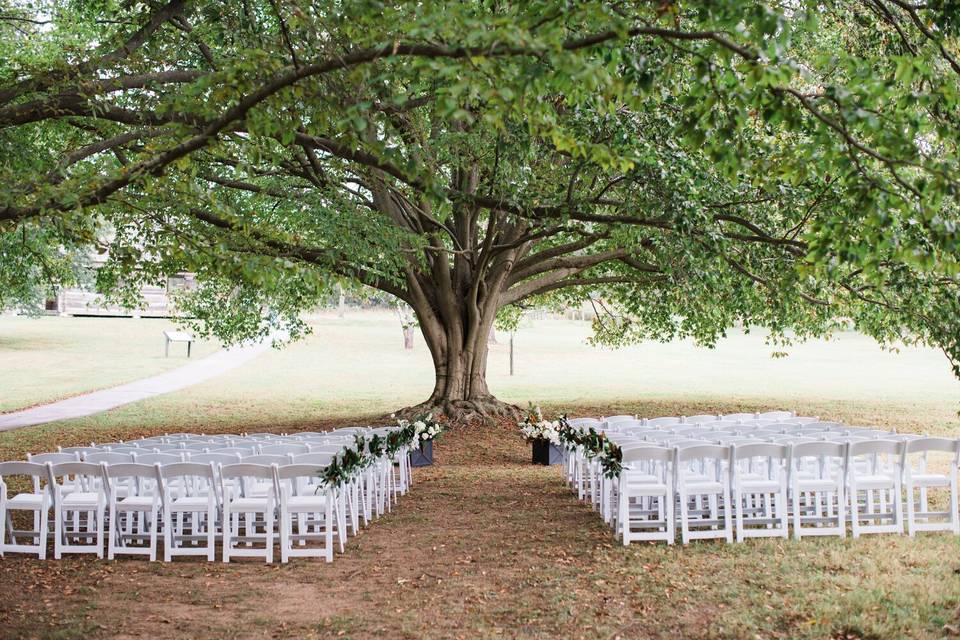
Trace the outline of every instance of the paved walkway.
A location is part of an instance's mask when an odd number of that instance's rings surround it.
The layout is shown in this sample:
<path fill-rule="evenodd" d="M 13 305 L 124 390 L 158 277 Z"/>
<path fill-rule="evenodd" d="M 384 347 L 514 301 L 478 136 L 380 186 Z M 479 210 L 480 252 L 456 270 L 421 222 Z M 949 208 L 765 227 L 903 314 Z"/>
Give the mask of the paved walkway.
<path fill-rule="evenodd" d="M 247 362 L 270 348 L 270 340 L 256 344 L 234 347 L 219 351 L 211 355 L 168 372 L 115 387 L 16 412 L 0 415 L 0 431 L 4 431 L 95 414 L 127 404 L 174 391 L 208 380 Z"/>

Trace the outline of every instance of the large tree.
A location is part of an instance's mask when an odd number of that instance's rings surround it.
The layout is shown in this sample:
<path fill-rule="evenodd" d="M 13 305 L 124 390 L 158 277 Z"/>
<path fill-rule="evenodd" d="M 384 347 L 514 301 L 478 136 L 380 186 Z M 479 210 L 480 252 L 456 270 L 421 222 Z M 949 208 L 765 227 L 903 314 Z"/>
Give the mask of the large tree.
<path fill-rule="evenodd" d="M 942 347 L 960 376 L 957 184 L 960 113 L 957 7 L 950 1 L 863 0 L 859 2 L 501 2 L 337 3 L 303 0 L 34 2 L 0 1 L 0 288 L 47 277 L 28 256 L 92 246 L 110 256 L 97 276 L 101 291 L 133 304 L 140 285 L 175 271 L 194 271 L 203 286 L 179 302 L 204 327 L 231 341 L 281 326 L 300 332 L 298 313 L 318 303 L 332 282 L 346 280 L 390 293 L 413 307 L 435 364 L 436 387 L 426 403 L 458 418 L 512 410 L 491 396 L 486 383 L 487 336 L 494 321 L 525 303 L 598 301 L 597 339 L 609 342 L 688 335 L 709 344 L 736 322 L 764 326 L 782 340 L 825 334 L 850 322 L 881 341 L 916 340 Z"/>

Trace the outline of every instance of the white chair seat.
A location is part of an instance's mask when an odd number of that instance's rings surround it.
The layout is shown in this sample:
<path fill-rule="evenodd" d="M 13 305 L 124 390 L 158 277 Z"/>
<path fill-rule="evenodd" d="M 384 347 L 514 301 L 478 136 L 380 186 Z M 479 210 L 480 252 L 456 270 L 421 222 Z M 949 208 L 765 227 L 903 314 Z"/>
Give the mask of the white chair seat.
<path fill-rule="evenodd" d="M 201 508 L 205 509 L 208 503 L 208 498 L 203 496 L 178 497 L 172 501 L 171 507 L 178 510 Z"/>
<path fill-rule="evenodd" d="M 287 499 L 286 504 L 289 511 L 298 512 L 302 512 L 321 511 L 326 508 L 327 501 L 325 495 L 317 495 L 315 496 L 294 496 Z"/>
<path fill-rule="evenodd" d="M 267 509 L 268 501 L 266 497 L 247 497 L 232 500 L 229 505 L 231 511 L 237 512 L 250 511 L 263 511 Z"/>
<path fill-rule="evenodd" d="M 130 496 L 117 500 L 117 505 L 122 508 L 129 508 L 149 510 L 153 505 L 155 501 L 153 497 L 147 496 Z"/>
<path fill-rule="evenodd" d="M 98 506 L 100 494 L 95 492 L 73 492 L 63 497 L 62 504 L 66 507 L 89 507 L 94 508 Z"/>
<path fill-rule="evenodd" d="M 896 480 L 893 476 L 885 475 L 865 475 L 856 477 L 856 487 L 861 490 L 868 489 L 877 489 L 890 488 L 895 485 Z"/>
<path fill-rule="evenodd" d="M 826 491 L 835 490 L 838 485 L 837 481 L 831 479 L 813 478 L 798 478 L 796 482 L 797 488 L 802 491 Z"/>
<path fill-rule="evenodd" d="M 781 485 L 777 480 L 763 479 L 749 479 L 741 481 L 738 488 L 743 492 L 750 493 L 776 493 L 780 491 Z"/>
<path fill-rule="evenodd" d="M 712 481 L 702 481 L 696 480 L 693 482 L 685 482 L 684 486 L 687 494 L 697 494 L 701 493 L 705 494 L 714 493 L 720 493 L 724 491 L 722 482 Z"/>
<path fill-rule="evenodd" d="M 947 475 L 929 474 L 913 474 L 911 477 L 912 484 L 916 487 L 949 487 L 951 483 L 950 479 Z"/>
<path fill-rule="evenodd" d="M 7 501 L 8 508 L 17 509 L 32 509 L 41 507 L 43 502 L 43 494 L 22 493 L 15 496 Z"/>

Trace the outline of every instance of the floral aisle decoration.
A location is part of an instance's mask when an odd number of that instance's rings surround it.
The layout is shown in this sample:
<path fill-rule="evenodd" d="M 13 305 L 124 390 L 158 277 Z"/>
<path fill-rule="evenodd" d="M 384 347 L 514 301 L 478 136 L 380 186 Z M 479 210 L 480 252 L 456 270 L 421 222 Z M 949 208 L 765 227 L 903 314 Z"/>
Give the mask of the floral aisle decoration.
<path fill-rule="evenodd" d="M 427 466 L 433 463 L 433 441 L 439 439 L 444 431 L 444 426 L 441 420 L 435 418 L 432 412 L 416 416 L 409 420 L 398 419 L 398 425 L 401 431 L 405 433 L 404 439 L 409 438 L 411 452 L 411 465 L 415 467 Z"/>
<path fill-rule="evenodd" d="M 560 424 L 559 420 L 553 421 L 545 419 L 539 406 L 535 406 L 531 404 L 525 416 L 518 424 L 521 434 L 527 442 L 531 443 L 532 457 L 532 463 L 545 465 L 556 464 L 562 462 L 562 452 L 559 432 Z"/>
<path fill-rule="evenodd" d="M 361 435 L 355 435 L 354 447 L 346 447 L 339 453 L 334 456 L 332 461 L 323 471 L 322 476 L 327 486 L 336 487 L 341 487 L 351 481 L 374 461 L 374 457 L 366 453 L 366 439 Z"/>
<path fill-rule="evenodd" d="M 521 433 L 527 442 L 533 442 L 537 440 L 546 440 L 553 444 L 557 445 L 561 444 L 558 430 L 560 425 L 560 421 L 550 421 L 545 419 L 539 406 L 534 407 L 532 404 L 524 418 L 518 423 Z"/>
<path fill-rule="evenodd" d="M 580 429 L 569 424 L 565 415 L 559 417 L 558 435 L 561 445 L 571 451 L 579 448 L 587 459 L 596 460 L 600 465 L 605 477 L 614 478 L 619 476 L 622 470 L 622 450 L 617 444 L 609 440 L 604 432 L 598 431 L 592 427 Z"/>

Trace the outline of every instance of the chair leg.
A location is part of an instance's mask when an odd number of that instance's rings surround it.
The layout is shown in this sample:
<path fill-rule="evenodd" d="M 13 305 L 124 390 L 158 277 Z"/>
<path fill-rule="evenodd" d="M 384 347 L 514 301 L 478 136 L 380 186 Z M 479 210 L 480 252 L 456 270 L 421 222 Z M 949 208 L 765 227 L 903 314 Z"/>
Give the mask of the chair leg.
<path fill-rule="evenodd" d="M 743 542 L 743 496 L 738 489 L 733 489 L 733 507 L 737 516 L 737 542 Z M 728 502 L 727 509 L 729 511 L 730 504 Z"/>
<path fill-rule="evenodd" d="M 164 562 L 171 562 L 174 537 L 172 529 L 172 519 L 169 507 L 165 508 L 163 512 L 163 526 L 164 548 Z M 208 556 L 208 560 L 213 560 L 213 558 Z"/>
<path fill-rule="evenodd" d="M 725 532 L 725 538 L 728 543 L 733 543 L 733 531 L 730 494 L 730 489 L 725 484 L 723 491 L 724 524 Z"/>
<path fill-rule="evenodd" d="M 110 513 L 108 529 L 107 558 L 109 560 L 115 560 L 115 546 L 117 519 L 117 511 L 115 503 L 111 503 L 109 511 Z"/>
<path fill-rule="evenodd" d="M 289 559 L 289 548 L 291 544 L 291 515 L 286 510 L 285 505 L 281 505 L 280 510 L 280 536 L 281 563 L 287 563 Z"/>
<path fill-rule="evenodd" d="M 229 563 L 230 559 L 231 541 L 231 537 L 234 519 L 227 506 L 226 499 L 224 503 L 223 530 L 222 554 L 224 563 Z"/>
<path fill-rule="evenodd" d="M 48 509 L 45 505 L 40 512 L 40 527 L 39 531 L 40 535 L 39 552 L 39 559 L 43 560 L 46 559 L 47 543 L 49 535 L 48 530 L 48 521 L 49 517 L 48 513 Z"/>
<path fill-rule="evenodd" d="M 914 489 L 911 482 L 908 482 L 906 486 L 906 518 L 907 532 L 910 537 L 914 537 L 916 532 L 916 507 L 914 501 Z"/>
<path fill-rule="evenodd" d="M 150 551 L 149 558 L 152 563 L 157 560 L 157 545 L 158 523 L 158 510 L 154 506 L 149 514 L 148 521 L 150 527 L 149 536 Z"/>
<path fill-rule="evenodd" d="M 264 515 L 266 534 L 265 542 L 266 546 L 266 563 L 273 563 L 274 530 L 274 514 L 273 501 L 269 499 L 267 511 Z"/>

